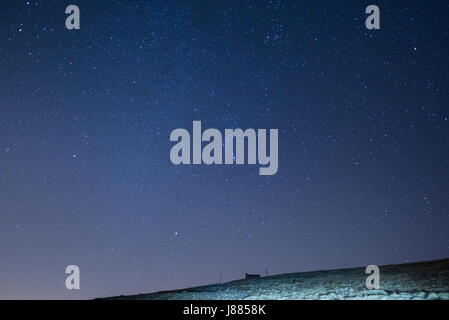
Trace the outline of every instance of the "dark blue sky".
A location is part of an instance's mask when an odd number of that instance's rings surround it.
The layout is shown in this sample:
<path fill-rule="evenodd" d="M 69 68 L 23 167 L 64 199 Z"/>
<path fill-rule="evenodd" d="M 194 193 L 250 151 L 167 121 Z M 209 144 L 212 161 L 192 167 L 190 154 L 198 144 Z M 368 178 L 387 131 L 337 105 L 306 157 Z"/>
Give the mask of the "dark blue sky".
<path fill-rule="evenodd" d="M 143 1 L 20 1 L 0 1 L 0 298 L 87 298 L 163 290 L 217 282 L 241 278 L 245 272 L 270 274 L 445 258 L 449 257 L 449 102 L 447 77 L 449 70 L 449 5 L 447 1 Z M 193 120 L 201 120 L 204 128 L 279 128 L 279 172 L 274 176 L 260 176 L 255 165 L 175 166 L 170 161 L 170 132 L 177 128 L 191 129 Z M 81 291 L 68 291 L 65 287 L 65 267 L 73 263 L 81 268 Z M 81 30 L 65 30 L 65 8 L 74 3 L 81 9 Z M 365 29 L 365 8 L 374 3 L 381 9 L 381 30 Z"/>

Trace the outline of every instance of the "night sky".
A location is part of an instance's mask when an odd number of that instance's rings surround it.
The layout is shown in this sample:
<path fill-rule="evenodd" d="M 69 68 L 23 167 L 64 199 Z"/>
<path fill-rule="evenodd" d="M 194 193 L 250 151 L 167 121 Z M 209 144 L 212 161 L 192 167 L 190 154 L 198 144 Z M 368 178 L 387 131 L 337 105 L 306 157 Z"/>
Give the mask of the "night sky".
<path fill-rule="evenodd" d="M 245 272 L 271 274 L 449 258 L 449 38 L 449 3 L 445 1 L 197 1 L 147 0 L 99 1 L 86 0 L 62 1 L 2 1 L 0 10 L 0 298 L 90 298 L 174 289 L 243 278 Z M 201 120 L 203 128 L 279 129 L 279 171 L 273 176 L 259 176 L 259 165 L 173 165 L 170 160 L 170 132 L 178 127 L 192 131 L 192 121 Z M 66 265 L 79 265 L 81 273 L 81 290 L 66 290 Z M 81 9 L 81 30 L 67 30 L 65 8 L 74 3 Z M 380 6 L 381 30 L 367 30 L 365 8 L 372 3 Z"/>

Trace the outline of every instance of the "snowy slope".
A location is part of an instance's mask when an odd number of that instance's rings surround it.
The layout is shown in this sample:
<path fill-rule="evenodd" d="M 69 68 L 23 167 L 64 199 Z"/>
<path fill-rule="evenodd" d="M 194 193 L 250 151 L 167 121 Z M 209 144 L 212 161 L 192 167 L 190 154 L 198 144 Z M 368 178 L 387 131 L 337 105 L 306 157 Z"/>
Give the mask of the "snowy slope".
<path fill-rule="evenodd" d="M 210 285 L 179 290 L 129 296 L 114 297 L 110 299 L 149 299 L 154 300 L 177 299 L 209 299 L 213 300 L 240 299 L 268 299 L 272 300 L 283 299 L 449 299 L 449 259 L 435 261 L 383 266 L 380 267 L 380 290 L 367 290 L 365 286 L 367 275 L 364 268 L 345 269 L 284 274 L 275 276 L 263 277 L 258 279 L 238 280 L 226 283 Z"/>

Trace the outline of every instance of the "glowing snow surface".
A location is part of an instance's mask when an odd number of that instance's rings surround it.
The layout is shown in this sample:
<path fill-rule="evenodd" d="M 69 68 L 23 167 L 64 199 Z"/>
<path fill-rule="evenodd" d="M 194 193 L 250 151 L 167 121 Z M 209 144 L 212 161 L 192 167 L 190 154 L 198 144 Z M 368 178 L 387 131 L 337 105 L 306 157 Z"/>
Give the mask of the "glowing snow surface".
<path fill-rule="evenodd" d="M 168 300 L 176 299 L 211 300 L 245 299 L 250 300 L 264 299 L 273 300 L 286 299 L 290 300 L 305 299 L 397 299 L 401 300 L 416 299 L 449 299 L 449 259 L 435 261 L 383 266 L 380 267 L 380 290 L 366 290 L 365 281 L 368 275 L 364 273 L 366 268 L 358 268 L 295 273 L 244 280 L 237 280 L 226 283 L 210 285 L 179 290 L 136 295 L 115 297 L 110 299 L 133 299 Z"/>

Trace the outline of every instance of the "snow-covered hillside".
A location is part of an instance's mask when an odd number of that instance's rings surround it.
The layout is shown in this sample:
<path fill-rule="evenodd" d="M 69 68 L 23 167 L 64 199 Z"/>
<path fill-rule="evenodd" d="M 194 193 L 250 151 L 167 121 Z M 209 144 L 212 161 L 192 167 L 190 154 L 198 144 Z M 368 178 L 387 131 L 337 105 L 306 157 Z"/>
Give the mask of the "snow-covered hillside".
<path fill-rule="evenodd" d="M 129 296 L 114 297 L 111 299 L 149 299 L 154 300 L 179 299 L 210 300 L 245 299 L 268 299 L 272 300 L 283 299 L 449 299 L 449 259 L 435 261 L 383 266 L 380 267 L 380 290 L 367 290 L 365 286 L 367 275 L 364 268 L 345 269 L 295 273 L 244 280 L 238 280 L 226 283 L 210 285 L 179 290 Z"/>

